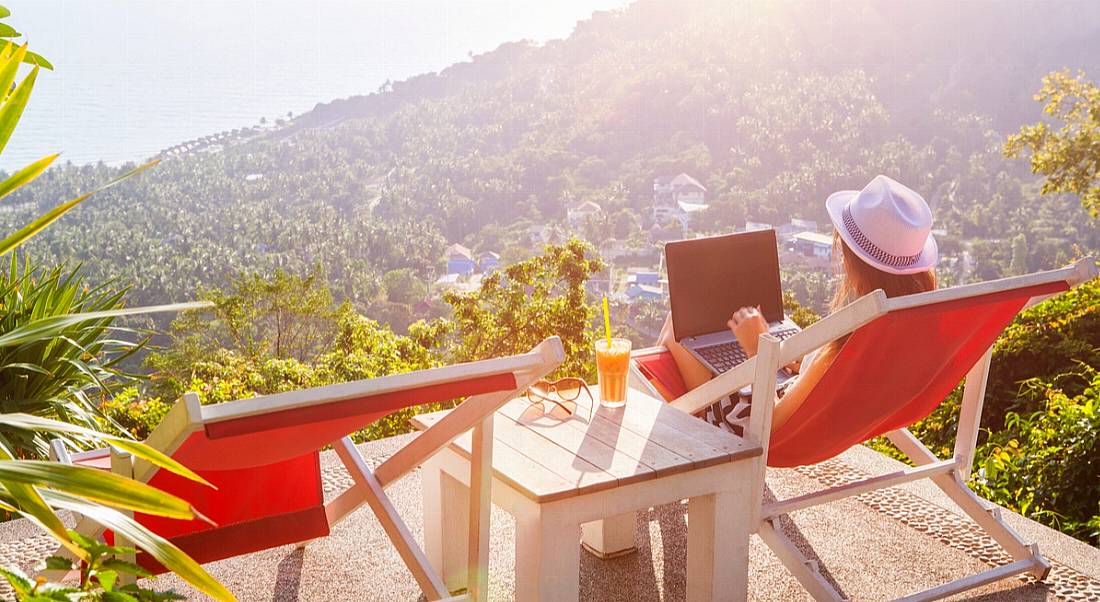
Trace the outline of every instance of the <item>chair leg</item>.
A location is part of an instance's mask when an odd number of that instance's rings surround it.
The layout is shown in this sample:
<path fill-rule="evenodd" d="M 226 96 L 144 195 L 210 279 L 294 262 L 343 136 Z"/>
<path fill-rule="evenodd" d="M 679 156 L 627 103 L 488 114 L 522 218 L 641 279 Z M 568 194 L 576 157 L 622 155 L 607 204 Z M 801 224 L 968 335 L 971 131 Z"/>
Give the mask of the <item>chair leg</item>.
<path fill-rule="evenodd" d="M 999 508 L 976 495 L 968 486 L 957 470 L 932 477 L 932 481 L 953 500 L 956 505 L 973 520 L 991 537 L 1017 562 L 1027 560 L 1032 561 L 1034 568 L 1028 572 L 1038 580 L 1045 579 L 1050 570 L 1050 562 L 1041 555 L 1036 545 L 1027 543 L 1003 521 Z M 907 456 L 917 465 L 923 465 L 939 460 L 930 450 L 905 428 L 888 433 L 889 439 Z"/>
<path fill-rule="evenodd" d="M 365 502 L 369 505 L 404 562 L 428 600 L 441 600 L 451 597 L 442 580 L 430 564 L 426 556 L 409 530 L 384 491 L 382 485 L 369 469 L 349 437 L 345 437 L 334 445 L 336 452 L 351 474 L 354 481 L 364 489 Z"/>
<path fill-rule="evenodd" d="M 1002 518 L 1000 508 L 987 502 L 975 494 L 955 472 L 933 477 L 933 482 L 951 498 L 959 507 L 992 538 L 1016 561 L 1031 561 L 1034 567 L 1027 572 L 1040 581 L 1048 575 L 1052 565 L 1040 552 L 1037 545 L 1024 541 Z"/>
<path fill-rule="evenodd" d="M 761 538 L 788 570 L 801 584 L 812 597 L 819 602 L 825 601 L 838 602 L 846 600 L 824 577 L 820 571 L 817 562 L 806 558 L 791 541 L 776 528 L 772 520 L 766 520 L 761 522 L 757 532 Z"/>

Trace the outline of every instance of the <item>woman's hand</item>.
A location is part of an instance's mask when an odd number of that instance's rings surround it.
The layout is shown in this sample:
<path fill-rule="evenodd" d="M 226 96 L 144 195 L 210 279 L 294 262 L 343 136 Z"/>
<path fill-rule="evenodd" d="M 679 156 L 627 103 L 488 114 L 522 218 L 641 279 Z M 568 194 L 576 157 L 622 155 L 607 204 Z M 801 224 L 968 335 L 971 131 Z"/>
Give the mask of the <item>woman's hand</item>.
<path fill-rule="evenodd" d="M 768 326 L 758 307 L 743 307 L 732 315 L 727 324 L 749 357 L 755 356 L 758 350 L 758 339 L 761 334 L 768 331 Z"/>

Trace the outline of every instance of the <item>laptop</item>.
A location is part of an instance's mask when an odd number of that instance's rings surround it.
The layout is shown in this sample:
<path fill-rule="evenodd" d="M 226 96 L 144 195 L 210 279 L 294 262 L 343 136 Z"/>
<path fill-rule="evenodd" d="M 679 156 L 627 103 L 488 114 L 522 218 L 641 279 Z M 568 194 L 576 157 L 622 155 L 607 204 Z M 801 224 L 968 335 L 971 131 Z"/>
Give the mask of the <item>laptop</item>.
<path fill-rule="evenodd" d="M 745 361 L 748 356 L 726 324 L 733 313 L 742 307 L 759 306 L 769 326 L 769 333 L 782 340 L 800 331 L 799 327 L 784 316 L 776 234 L 773 229 L 671 242 L 665 248 L 673 328 L 677 341 L 717 375 L 722 373 Z M 778 375 L 780 385 L 793 375 L 782 369 Z"/>

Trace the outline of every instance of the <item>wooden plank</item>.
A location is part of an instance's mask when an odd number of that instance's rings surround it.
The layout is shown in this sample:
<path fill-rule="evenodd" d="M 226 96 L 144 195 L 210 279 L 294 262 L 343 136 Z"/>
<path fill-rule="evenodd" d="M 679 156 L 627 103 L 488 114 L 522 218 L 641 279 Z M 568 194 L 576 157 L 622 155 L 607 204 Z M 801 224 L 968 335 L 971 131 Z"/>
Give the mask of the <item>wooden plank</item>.
<path fill-rule="evenodd" d="M 489 416 L 482 420 L 471 432 L 472 455 L 470 461 L 471 470 L 470 475 L 468 529 L 468 566 L 467 589 L 472 602 L 488 602 L 488 578 L 492 467 L 492 454 L 494 445 L 493 430 L 493 417 Z"/>
<path fill-rule="evenodd" d="M 701 445 L 693 452 L 683 451 L 682 455 L 692 453 L 696 461 L 719 458 L 729 460 L 760 455 L 759 447 L 698 418 L 680 411 L 668 404 L 636 390 L 630 390 L 628 400 L 623 409 L 604 411 L 615 420 L 620 420 L 624 427 L 646 437 L 653 433 L 662 445 L 672 445 L 676 441 L 686 441 L 704 445 L 717 451 L 712 455 Z M 664 428 L 652 431 L 653 424 L 663 425 L 675 430 L 669 431 Z"/>
<path fill-rule="evenodd" d="M 574 484 L 580 495 L 634 482 L 656 478 L 656 473 L 652 468 L 622 454 L 616 454 L 614 449 L 604 443 L 574 431 L 555 432 L 552 439 L 547 434 L 534 431 L 497 412 L 494 426 L 498 438 L 509 446 Z"/>
<path fill-rule="evenodd" d="M 577 494 L 575 484 L 501 441 L 498 437 L 494 437 L 492 466 L 494 477 L 528 498 L 539 503 L 561 499 Z M 471 457 L 471 435 L 465 432 L 451 444 L 450 448 L 468 461 Z M 441 418 L 448 411 L 444 411 L 416 416 L 412 421 L 417 428 L 426 428 Z"/>
<path fill-rule="evenodd" d="M 648 404 L 649 400 L 662 403 L 655 398 L 637 395 L 636 391 L 630 391 L 627 405 L 620 409 L 600 409 L 597 401 L 593 415 L 599 419 L 614 424 L 615 428 L 647 442 L 651 448 L 662 448 L 690 461 L 690 468 L 701 468 L 718 463 L 730 461 L 736 441 L 731 441 L 723 437 L 721 443 L 726 449 L 719 448 L 695 436 L 701 431 L 706 438 L 706 431 L 719 430 L 698 419 L 673 410 L 689 420 L 677 425 L 680 419 L 658 407 L 645 407 L 639 404 Z M 720 430 L 718 435 L 729 435 Z"/>
<path fill-rule="evenodd" d="M 557 431 L 567 429 L 598 440 L 614 449 L 616 453 L 625 455 L 651 468 L 659 475 L 669 474 L 690 469 L 694 466 L 693 460 L 659 445 L 639 434 L 625 428 L 600 413 L 593 413 L 590 422 L 586 408 L 580 407 L 574 416 L 564 421 L 541 413 L 532 414 L 530 410 L 531 406 L 525 399 L 520 398 L 507 403 L 499 412 L 535 431 L 545 431 L 548 437 L 557 441 Z"/>

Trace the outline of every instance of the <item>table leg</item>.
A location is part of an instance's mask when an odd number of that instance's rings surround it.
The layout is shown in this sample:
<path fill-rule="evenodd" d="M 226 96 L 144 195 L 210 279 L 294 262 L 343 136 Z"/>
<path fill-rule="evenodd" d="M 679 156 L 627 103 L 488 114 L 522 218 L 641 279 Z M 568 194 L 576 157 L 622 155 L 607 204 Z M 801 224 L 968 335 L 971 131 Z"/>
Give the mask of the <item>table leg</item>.
<path fill-rule="evenodd" d="M 749 502 L 748 487 L 743 491 L 723 491 L 713 494 L 689 499 L 688 519 L 687 600 L 691 602 L 716 601 L 743 601 L 747 599 L 749 531 Z"/>
<path fill-rule="evenodd" d="M 469 488 L 443 470 L 437 455 L 448 452 L 444 450 L 423 463 L 421 473 L 424 519 L 425 553 L 434 569 L 441 575 L 448 590 L 455 592 L 466 588 L 468 575 Z"/>
<path fill-rule="evenodd" d="M 582 541 L 587 549 L 598 557 L 603 558 L 617 557 L 636 550 L 635 541 L 636 513 L 630 512 L 624 514 L 582 524 Z"/>
<path fill-rule="evenodd" d="M 515 599 L 519 602 L 574 601 L 579 600 L 580 525 L 535 506 L 516 513 L 516 562 Z"/>

